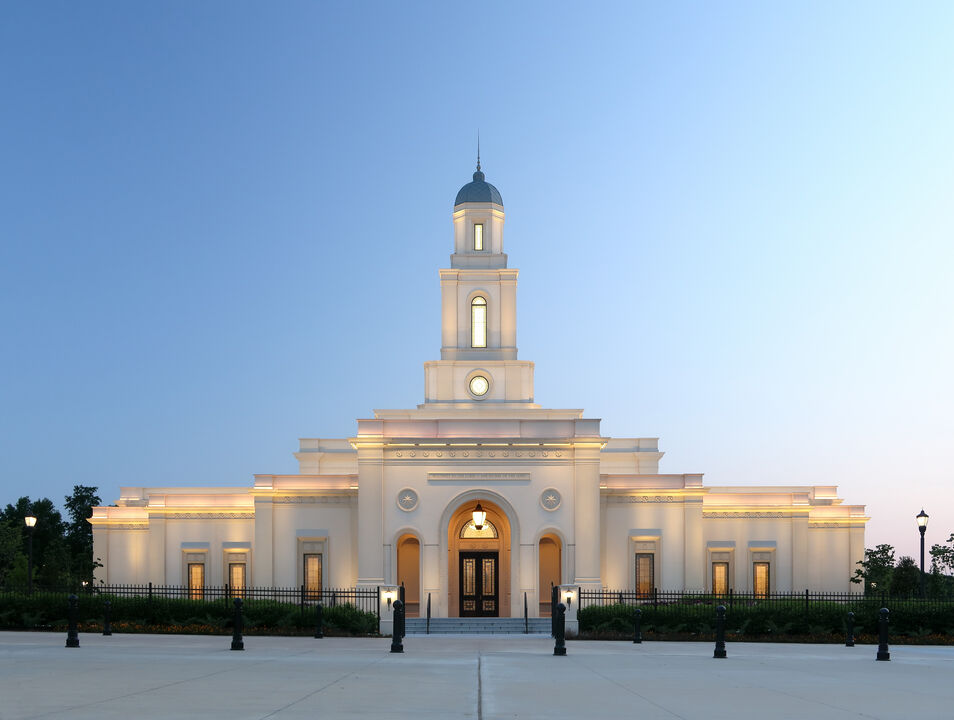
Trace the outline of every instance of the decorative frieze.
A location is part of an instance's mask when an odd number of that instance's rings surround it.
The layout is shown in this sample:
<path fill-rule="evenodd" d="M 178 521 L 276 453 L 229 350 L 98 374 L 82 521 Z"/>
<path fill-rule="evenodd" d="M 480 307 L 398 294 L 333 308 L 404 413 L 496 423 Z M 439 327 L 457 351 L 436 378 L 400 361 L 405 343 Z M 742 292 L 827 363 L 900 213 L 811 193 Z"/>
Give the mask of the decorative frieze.
<path fill-rule="evenodd" d="M 171 520 L 188 519 L 254 519 L 255 515 L 254 511 L 235 511 L 231 512 L 184 512 L 152 514 L 151 517 L 155 518 Z"/>
<path fill-rule="evenodd" d="M 523 483 L 529 483 L 532 475 L 528 472 L 495 472 L 430 472 L 426 474 L 429 483 L 453 482 L 482 483 L 490 482 Z"/>
<path fill-rule="evenodd" d="M 790 514 L 781 512 L 761 511 L 716 512 L 713 512 L 703 511 L 703 519 L 724 519 L 747 518 L 780 518 L 791 517 Z"/>
<path fill-rule="evenodd" d="M 348 495 L 333 495 L 329 496 L 276 496 L 271 499 L 274 504 L 350 504 L 352 501 L 352 496 Z"/>
<path fill-rule="evenodd" d="M 671 495 L 610 495 L 606 497 L 607 502 L 620 503 L 669 503 L 682 502 L 682 499 Z"/>
<path fill-rule="evenodd" d="M 472 449 L 421 449 L 421 447 L 387 451 L 388 457 L 399 459 L 507 459 L 560 459 L 571 456 L 569 452 L 564 450 L 542 449 L 532 450 L 501 448 L 489 449 L 478 448 Z"/>

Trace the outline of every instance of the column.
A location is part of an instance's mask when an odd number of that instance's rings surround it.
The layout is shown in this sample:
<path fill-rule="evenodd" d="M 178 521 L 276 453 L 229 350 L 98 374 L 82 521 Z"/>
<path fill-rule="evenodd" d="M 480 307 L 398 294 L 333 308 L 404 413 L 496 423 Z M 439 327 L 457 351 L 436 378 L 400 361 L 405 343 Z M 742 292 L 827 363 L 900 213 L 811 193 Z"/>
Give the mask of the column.
<path fill-rule="evenodd" d="M 601 587 L 600 570 L 600 542 L 601 534 L 600 511 L 600 469 L 599 465 L 600 443 L 588 443 L 575 446 L 574 473 L 574 496 L 575 584 Z"/>
<path fill-rule="evenodd" d="M 358 586 L 376 586 L 384 584 L 384 540 L 383 487 L 384 467 L 383 448 L 379 443 L 372 445 L 358 445 Z"/>
<path fill-rule="evenodd" d="M 273 504 L 271 497 L 254 497 L 254 540 L 251 559 L 252 571 L 252 585 L 256 587 L 272 587 L 276 585 L 274 574 Z"/>

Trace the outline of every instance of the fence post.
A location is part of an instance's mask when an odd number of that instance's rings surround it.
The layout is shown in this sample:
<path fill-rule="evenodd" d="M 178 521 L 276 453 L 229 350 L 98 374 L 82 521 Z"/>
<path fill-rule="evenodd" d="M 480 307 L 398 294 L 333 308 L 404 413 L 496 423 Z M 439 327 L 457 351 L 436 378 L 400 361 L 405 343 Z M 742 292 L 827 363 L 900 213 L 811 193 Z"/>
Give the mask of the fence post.
<path fill-rule="evenodd" d="M 234 600 L 234 608 L 235 606 L 233 625 L 233 636 L 231 646 L 231 650 L 236 651 L 240 651 L 244 650 L 244 644 L 242 634 L 243 629 L 242 606 L 242 601 L 239 597 Z"/>
<path fill-rule="evenodd" d="M 716 608 L 716 635 L 715 648 L 713 657 L 723 659 L 727 657 L 725 646 L 725 621 L 726 607 L 721 605 Z"/>
<path fill-rule="evenodd" d="M 854 638 L 854 622 L 855 616 L 853 612 L 849 611 L 847 614 L 847 625 L 846 640 L 845 647 L 855 647 Z"/>
<path fill-rule="evenodd" d="M 393 615 L 392 640 L 390 653 L 403 653 L 404 619 L 404 603 L 400 600 L 393 602 Z"/>
<path fill-rule="evenodd" d="M 429 630 L 431 615 L 431 592 L 428 593 L 427 604 L 426 631 L 426 634 L 429 634 Z"/>
<path fill-rule="evenodd" d="M 524 608 L 525 634 L 529 634 L 528 619 L 528 606 L 527 593 L 525 590 L 524 595 Z"/>
<path fill-rule="evenodd" d="M 876 660 L 881 661 L 890 661 L 890 654 L 888 646 L 888 622 L 889 610 L 883 607 L 879 613 L 879 645 Z"/>
<path fill-rule="evenodd" d="M 304 614 L 305 598 L 305 586 L 303 583 L 300 588 L 300 610 L 302 614 Z"/>
<path fill-rule="evenodd" d="M 111 603 L 108 599 L 104 603 L 104 615 L 103 636 L 112 636 L 110 617 Z"/>
<path fill-rule="evenodd" d="M 654 610 L 658 609 L 658 588 L 653 587 L 653 604 Z"/>
<path fill-rule="evenodd" d="M 152 624 L 154 623 L 153 590 L 153 583 L 150 581 L 148 585 L 148 609 L 149 623 Z"/>
<path fill-rule="evenodd" d="M 637 608 L 634 611 L 634 635 L 633 644 L 641 644 L 642 640 L 641 633 L 641 610 Z"/>
<path fill-rule="evenodd" d="M 376 612 L 378 624 L 378 630 L 380 634 L 381 621 L 380 604 L 380 597 L 381 593 L 380 586 L 376 586 L 376 595 L 377 601 L 375 602 Z M 332 607 L 335 603 L 334 593 L 332 593 Z"/>
<path fill-rule="evenodd" d="M 315 639 L 319 639 L 323 638 L 323 608 L 321 603 L 319 600 L 316 604 L 316 628 L 314 636 Z"/>
<path fill-rule="evenodd" d="M 66 648 L 80 648 L 77 629 L 77 610 L 78 598 L 74 593 L 68 596 L 68 633 L 66 643 Z"/>
<path fill-rule="evenodd" d="M 554 652 L 554 656 L 566 656 L 565 637 L 565 618 L 566 606 L 561 602 L 556 605 L 555 641 Z"/>

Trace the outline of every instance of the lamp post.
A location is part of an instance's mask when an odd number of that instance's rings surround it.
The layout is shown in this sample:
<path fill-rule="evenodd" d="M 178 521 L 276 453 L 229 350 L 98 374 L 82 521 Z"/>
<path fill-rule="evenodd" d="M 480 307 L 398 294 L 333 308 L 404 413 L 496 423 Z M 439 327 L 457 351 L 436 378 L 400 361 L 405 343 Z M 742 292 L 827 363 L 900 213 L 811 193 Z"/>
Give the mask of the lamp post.
<path fill-rule="evenodd" d="M 33 587 L 33 534 L 37 519 L 35 516 L 29 515 L 24 518 L 28 536 L 28 592 L 32 595 Z"/>
<path fill-rule="evenodd" d="M 925 596 L 925 554 L 924 550 L 925 544 L 925 534 L 929 518 L 922 508 L 921 512 L 916 517 L 920 535 L 920 596 L 923 600 Z"/>

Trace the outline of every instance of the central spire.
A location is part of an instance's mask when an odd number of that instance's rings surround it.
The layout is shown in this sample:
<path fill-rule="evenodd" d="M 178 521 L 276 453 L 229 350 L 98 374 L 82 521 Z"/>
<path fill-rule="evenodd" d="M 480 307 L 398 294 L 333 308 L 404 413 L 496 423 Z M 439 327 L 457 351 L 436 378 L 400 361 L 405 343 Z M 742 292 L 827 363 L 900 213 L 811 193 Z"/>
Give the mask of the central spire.
<path fill-rule="evenodd" d="M 476 168 L 477 172 L 481 172 L 480 157 L 480 147 L 479 130 L 478 128 L 477 137 L 477 164 Z"/>

